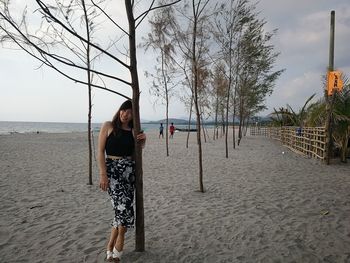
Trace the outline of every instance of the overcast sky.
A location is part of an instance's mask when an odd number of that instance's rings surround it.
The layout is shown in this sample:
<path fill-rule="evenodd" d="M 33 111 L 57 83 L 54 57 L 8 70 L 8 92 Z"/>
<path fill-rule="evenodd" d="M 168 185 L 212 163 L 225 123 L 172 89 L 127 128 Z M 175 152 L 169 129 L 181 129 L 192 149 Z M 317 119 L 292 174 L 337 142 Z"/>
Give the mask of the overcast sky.
<path fill-rule="evenodd" d="M 276 50 L 281 53 L 276 64 L 276 69 L 287 69 L 276 83 L 273 94 L 267 98 L 266 104 L 269 109 L 260 114 L 265 116 L 276 108 L 290 104 L 296 111 L 303 105 L 306 99 L 315 92 L 318 99 L 323 95 L 321 75 L 326 73 L 329 56 L 329 35 L 330 13 L 332 9 L 336 11 L 335 60 L 335 67 L 350 76 L 350 0 L 310 0 L 306 1 L 298 0 L 261 0 L 258 5 L 258 9 L 267 22 L 266 27 L 268 31 L 277 28 L 278 32 L 273 41 Z M 38 68 L 39 63 L 22 51 L 5 49 L 0 46 L 0 76 L 1 80 L 0 97 L 0 121 L 33 121 L 56 122 L 87 122 L 87 103 L 88 99 L 86 87 L 69 81 L 52 70 L 47 68 Z M 150 81 L 144 77 L 144 70 L 155 64 L 154 57 L 140 50 L 138 54 L 138 61 L 141 90 L 141 118 L 147 120 L 156 120 L 164 118 L 164 107 L 160 105 L 154 105 L 154 99 L 149 94 Z M 101 90 L 93 90 L 93 122 L 102 122 L 110 119 L 123 100 L 117 96 Z M 183 105 L 175 100 L 170 110 L 170 117 L 185 118 L 187 114 Z M 138 33 L 146 32 L 146 20 Z M 127 94 L 131 96 L 130 90 L 124 89 Z M 28 1 L 16 1 L 24 3 Z"/>

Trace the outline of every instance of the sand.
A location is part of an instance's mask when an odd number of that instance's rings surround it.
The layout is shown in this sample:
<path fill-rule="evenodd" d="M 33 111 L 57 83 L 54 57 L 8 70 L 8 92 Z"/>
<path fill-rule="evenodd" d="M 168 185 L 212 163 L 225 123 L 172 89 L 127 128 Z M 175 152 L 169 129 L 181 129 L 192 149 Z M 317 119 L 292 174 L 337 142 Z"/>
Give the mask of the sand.
<path fill-rule="evenodd" d="M 165 156 L 165 140 L 159 140 L 155 132 L 149 132 L 147 145 L 144 151 L 144 193 L 146 252 L 134 252 L 134 231 L 129 231 L 126 236 L 125 248 L 122 262 L 308 262 L 350 262 L 350 164 L 335 164 L 327 166 L 316 160 L 297 155 L 273 140 L 261 137 L 246 137 L 237 149 L 229 148 L 229 159 L 225 158 L 224 139 L 203 143 L 204 193 L 199 192 L 197 150 L 194 133 L 192 133 L 189 150 L 185 148 L 186 134 L 177 132 L 170 142 L 170 157 Z M 93 186 L 87 185 L 87 135 L 82 133 L 52 134 L 34 134 L 0 135 L 0 262 L 104 262 L 106 244 L 113 212 L 107 194 L 98 189 L 98 171 L 94 160 Z"/>

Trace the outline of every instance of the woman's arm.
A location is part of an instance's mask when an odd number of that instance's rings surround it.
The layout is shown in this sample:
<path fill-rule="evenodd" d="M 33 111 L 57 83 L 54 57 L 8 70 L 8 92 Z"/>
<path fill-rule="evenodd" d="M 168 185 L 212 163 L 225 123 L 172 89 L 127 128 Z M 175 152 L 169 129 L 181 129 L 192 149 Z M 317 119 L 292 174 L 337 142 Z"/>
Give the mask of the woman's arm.
<path fill-rule="evenodd" d="M 105 191 L 106 191 L 108 187 L 108 183 L 107 170 L 105 160 L 105 148 L 106 142 L 108 135 L 108 131 L 111 126 L 111 122 L 105 122 L 102 126 L 100 130 L 98 142 L 98 162 L 100 173 L 100 188 Z"/>

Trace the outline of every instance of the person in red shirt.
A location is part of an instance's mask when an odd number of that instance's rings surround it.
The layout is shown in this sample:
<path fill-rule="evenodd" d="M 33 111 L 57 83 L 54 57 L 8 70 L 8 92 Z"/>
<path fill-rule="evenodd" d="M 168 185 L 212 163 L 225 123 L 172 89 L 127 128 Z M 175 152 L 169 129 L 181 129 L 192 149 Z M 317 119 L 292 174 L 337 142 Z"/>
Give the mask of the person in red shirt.
<path fill-rule="evenodd" d="M 170 134 L 169 138 L 173 138 L 173 135 L 175 131 L 175 126 L 173 124 L 172 122 L 169 128 Z"/>

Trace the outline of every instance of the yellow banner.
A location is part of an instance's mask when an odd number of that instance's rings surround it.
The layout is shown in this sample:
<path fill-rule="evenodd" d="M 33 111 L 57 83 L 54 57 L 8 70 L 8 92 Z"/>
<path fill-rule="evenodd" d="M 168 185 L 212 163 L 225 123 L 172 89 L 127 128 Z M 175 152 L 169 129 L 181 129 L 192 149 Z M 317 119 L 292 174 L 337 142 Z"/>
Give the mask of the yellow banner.
<path fill-rule="evenodd" d="M 341 72 L 339 71 L 330 71 L 328 72 L 327 81 L 327 87 L 328 95 L 334 95 L 332 94 L 336 91 L 341 91 L 343 88 L 343 82 L 341 78 Z"/>

